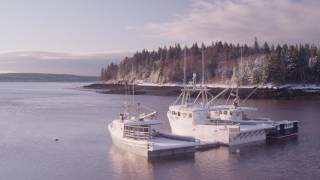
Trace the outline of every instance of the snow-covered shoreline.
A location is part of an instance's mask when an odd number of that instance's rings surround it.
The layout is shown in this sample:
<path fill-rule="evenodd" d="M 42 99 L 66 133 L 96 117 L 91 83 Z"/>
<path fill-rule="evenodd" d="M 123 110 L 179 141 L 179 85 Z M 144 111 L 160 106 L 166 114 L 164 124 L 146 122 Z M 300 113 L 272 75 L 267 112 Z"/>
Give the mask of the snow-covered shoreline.
<path fill-rule="evenodd" d="M 313 84 L 303 84 L 305 85 L 297 84 L 289 84 L 277 86 L 271 84 L 263 85 L 259 86 L 255 93 L 250 97 L 260 99 L 268 99 L 293 97 L 310 96 L 320 96 L 320 86 Z M 182 84 L 177 83 L 157 84 L 153 83 L 137 82 L 135 86 L 135 94 L 139 94 L 161 96 L 177 96 L 181 92 Z M 84 90 L 88 90 L 106 94 L 124 94 L 128 91 L 128 87 L 121 83 L 103 82 L 98 83 L 90 84 L 83 87 Z M 233 86 L 221 84 L 206 84 L 212 94 L 216 94 L 220 93 L 222 89 Z M 247 97 L 251 93 L 253 88 L 258 86 L 241 86 L 239 89 L 239 95 L 243 98 Z M 129 90 L 131 87 L 129 85 Z"/>
<path fill-rule="evenodd" d="M 243 85 L 238 87 L 238 88 L 243 89 L 247 89 L 254 88 L 258 87 L 258 89 L 284 89 L 301 90 L 305 90 L 309 91 L 311 90 L 316 91 L 320 91 L 320 84 L 290 84 L 276 85 L 269 83 L 268 84 L 260 85 Z M 183 84 L 181 83 L 167 83 L 161 84 L 157 83 L 147 82 L 140 80 L 135 82 L 135 85 L 141 86 L 145 86 L 164 87 L 183 87 Z M 228 84 L 221 84 L 211 83 L 209 84 L 205 84 L 207 87 L 212 88 L 221 88 L 236 87 Z M 107 84 L 116 84 L 113 82 L 104 82 Z"/>

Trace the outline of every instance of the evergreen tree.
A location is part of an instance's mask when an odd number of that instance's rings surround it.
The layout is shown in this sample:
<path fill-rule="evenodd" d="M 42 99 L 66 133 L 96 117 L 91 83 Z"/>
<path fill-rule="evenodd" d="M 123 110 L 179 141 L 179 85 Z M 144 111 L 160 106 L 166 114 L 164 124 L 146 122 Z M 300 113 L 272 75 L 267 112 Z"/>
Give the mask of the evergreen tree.
<path fill-rule="evenodd" d="M 282 58 L 281 54 L 282 48 L 278 45 L 276 49 L 276 52 L 271 55 L 269 65 L 269 77 L 270 82 L 272 82 L 278 84 L 283 83 L 285 79 L 284 77 L 285 73 L 285 65 Z"/>
<path fill-rule="evenodd" d="M 254 47 L 255 53 L 259 53 L 260 50 L 258 41 L 257 37 L 254 37 Z"/>
<path fill-rule="evenodd" d="M 263 51 L 264 49 L 264 53 L 270 53 L 270 49 L 268 44 L 267 43 L 266 41 L 264 44 Z"/>
<path fill-rule="evenodd" d="M 298 74 L 299 76 L 298 67 L 298 53 L 299 55 L 298 48 L 297 50 L 294 46 L 290 46 L 289 51 L 287 56 L 286 69 L 287 70 L 286 77 L 286 81 L 289 83 L 297 83 L 298 81 Z"/>

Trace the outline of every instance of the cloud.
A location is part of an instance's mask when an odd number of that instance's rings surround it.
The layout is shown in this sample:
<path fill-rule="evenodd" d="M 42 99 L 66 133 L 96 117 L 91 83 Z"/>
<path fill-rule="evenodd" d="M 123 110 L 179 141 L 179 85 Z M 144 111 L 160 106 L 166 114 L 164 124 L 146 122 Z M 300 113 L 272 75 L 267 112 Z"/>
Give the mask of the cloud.
<path fill-rule="evenodd" d="M 106 67 L 109 63 L 114 62 L 118 62 L 126 56 L 132 55 L 132 52 L 123 52 L 101 53 L 69 53 L 57 52 L 35 51 L 17 51 L 13 52 L 4 52 L 0 53 L 0 73 L 16 72 L 21 73 L 25 72 L 28 73 L 49 73 L 66 74 L 89 75 L 99 75 L 101 67 Z"/>
<path fill-rule="evenodd" d="M 118 51 L 120 52 L 96 53 L 68 53 L 60 52 L 40 51 L 13 51 L 9 52 L 0 52 L 0 60 L 4 58 L 14 58 L 12 57 L 19 58 L 23 58 L 25 57 L 41 59 L 53 59 L 51 60 L 60 59 L 71 59 L 75 60 L 88 59 L 92 58 L 93 59 L 120 59 L 124 58 L 124 57 L 132 54 L 132 52 L 126 52 Z"/>
<path fill-rule="evenodd" d="M 316 0 L 194 0 L 190 7 L 190 11 L 186 14 L 181 14 L 177 16 L 170 21 L 159 23 L 149 23 L 144 26 L 145 31 L 153 36 L 157 36 L 174 41 L 188 43 L 196 41 L 201 42 L 209 42 L 219 40 L 237 43 L 251 43 L 256 35 L 260 40 L 275 43 L 287 43 L 291 44 L 300 43 L 308 43 L 319 44 L 320 40 L 319 31 L 320 33 L 320 26 L 319 21 L 320 13 L 319 9 L 320 5 L 320 1 Z"/>

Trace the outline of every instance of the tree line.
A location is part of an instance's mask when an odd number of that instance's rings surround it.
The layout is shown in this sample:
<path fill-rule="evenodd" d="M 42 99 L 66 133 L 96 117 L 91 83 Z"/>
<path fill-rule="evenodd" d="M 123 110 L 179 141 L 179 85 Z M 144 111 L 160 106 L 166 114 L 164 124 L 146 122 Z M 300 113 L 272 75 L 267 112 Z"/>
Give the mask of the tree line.
<path fill-rule="evenodd" d="M 168 47 L 162 47 L 152 51 L 144 50 L 137 52 L 131 57 L 126 57 L 118 64 L 112 63 L 101 70 L 101 80 L 117 82 L 139 80 L 156 83 L 171 83 L 182 82 L 183 78 L 183 63 L 184 53 L 186 53 L 186 64 L 187 78 L 190 79 L 193 73 L 200 75 L 202 70 L 201 63 L 202 51 L 203 51 L 205 62 L 205 78 L 207 83 L 220 83 L 224 84 L 236 80 L 242 85 L 252 85 L 270 83 L 276 84 L 297 83 L 320 83 L 320 49 L 314 45 L 306 44 L 287 45 L 287 44 L 271 46 L 266 42 L 261 46 L 256 38 L 252 46 L 228 43 L 219 41 L 208 45 L 199 45 L 196 43 L 189 47 L 181 47 L 179 43 Z"/>

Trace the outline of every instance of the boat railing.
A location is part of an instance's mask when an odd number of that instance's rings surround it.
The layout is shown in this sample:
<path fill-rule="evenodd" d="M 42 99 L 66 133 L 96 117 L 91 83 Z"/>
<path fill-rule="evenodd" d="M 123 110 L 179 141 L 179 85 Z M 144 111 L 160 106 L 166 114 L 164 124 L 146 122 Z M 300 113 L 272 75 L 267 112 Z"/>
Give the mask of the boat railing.
<path fill-rule="evenodd" d="M 150 133 L 148 132 L 143 132 L 132 130 L 126 130 L 124 134 L 125 137 L 136 139 L 149 139 L 150 135 Z"/>
<path fill-rule="evenodd" d="M 150 127 L 146 126 L 132 126 L 126 125 L 124 128 L 124 137 L 135 139 L 147 140 L 148 139 L 151 137 L 150 130 L 149 132 Z"/>
<path fill-rule="evenodd" d="M 182 141 L 195 142 L 196 140 L 196 139 L 190 136 L 191 137 L 187 136 L 182 136 L 173 134 L 161 133 L 159 131 L 158 135 L 159 137 L 163 137 L 169 139 L 178 140 Z"/>
<path fill-rule="evenodd" d="M 253 118 L 246 117 L 246 120 L 250 120 L 263 121 L 272 121 L 271 118 L 258 117 L 257 119 L 257 117 Z"/>
<path fill-rule="evenodd" d="M 239 125 L 239 123 L 230 121 L 228 120 L 214 119 L 208 119 L 207 123 L 217 125 Z"/>

